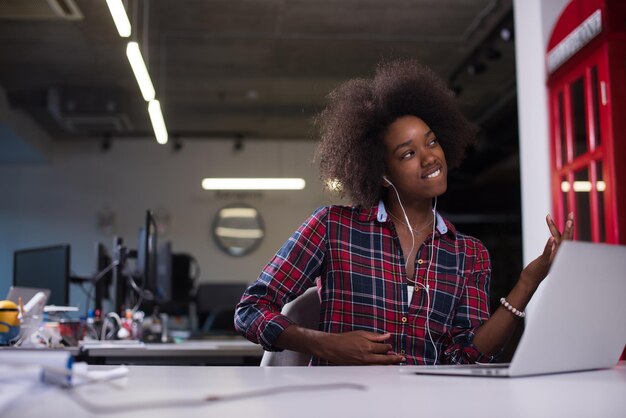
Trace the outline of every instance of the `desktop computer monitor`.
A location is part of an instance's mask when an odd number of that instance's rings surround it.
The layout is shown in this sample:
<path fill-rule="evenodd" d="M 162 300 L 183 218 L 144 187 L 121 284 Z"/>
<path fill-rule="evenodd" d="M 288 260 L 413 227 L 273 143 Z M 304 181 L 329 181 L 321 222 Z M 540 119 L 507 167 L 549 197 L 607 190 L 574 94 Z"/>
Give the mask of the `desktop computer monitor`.
<path fill-rule="evenodd" d="M 168 313 L 174 315 L 187 315 L 189 312 L 189 305 L 191 301 L 191 292 L 196 276 L 199 272 L 195 259 L 190 255 L 182 253 L 173 253 L 172 243 L 169 240 L 159 245 L 157 255 L 157 294 L 156 301 L 161 312 Z"/>
<path fill-rule="evenodd" d="M 43 288 L 50 289 L 50 295 L 48 300 L 48 304 L 60 306 L 67 306 L 69 302 L 70 258 L 70 245 L 58 245 L 53 246 L 18 250 L 14 252 L 13 285 L 20 287 Z"/>
<path fill-rule="evenodd" d="M 170 241 L 167 241 L 159 245 L 157 253 L 156 285 L 157 291 L 156 297 L 157 301 L 163 302 L 163 301 L 167 302 L 173 299 L 172 265 L 172 245 Z"/>
<path fill-rule="evenodd" d="M 139 236 L 136 250 L 128 250 L 123 244 L 123 240 L 119 237 L 114 237 L 114 255 L 120 264 L 115 267 L 114 282 L 115 293 L 113 303 L 116 310 L 122 310 L 137 306 L 144 310 L 150 310 L 158 299 L 157 270 L 157 225 L 151 210 L 147 210 L 144 224 L 139 229 Z M 135 259 L 135 269 L 130 272 L 125 268 L 126 259 Z"/>
<path fill-rule="evenodd" d="M 137 252 L 136 274 L 141 280 L 141 284 L 142 288 L 152 293 L 152 299 L 156 298 L 158 293 L 157 284 L 157 226 L 151 210 L 146 211 L 145 225 L 140 229 Z"/>
<path fill-rule="evenodd" d="M 173 313 L 188 309 L 190 294 L 194 279 L 191 275 L 193 257 L 183 254 L 174 254 L 172 250 L 172 243 L 168 240 L 159 245 L 157 224 L 151 211 L 147 210 L 145 221 L 139 231 L 137 250 L 129 252 L 129 258 L 136 258 L 135 268 L 132 274 L 132 280 L 128 281 L 122 278 L 116 279 L 115 304 L 116 308 L 123 306 L 132 306 L 139 301 L 139 308 L 149 312 L 156 308 L 163 312 Z M 125 285 L 130 282 L 130 286 Z"/>
<path fill-rule="evenodd" d="M 236 334 L 233 322 L 235 307 L 240 300 L 244 292 L 248 288 L 248 283 L 203 283 L 198 286 L 195 297 L 199 328 L 202 333 L 217 334 Z"/>
<path fill-rule="evenodd" d="M 103 299 L 110 299 L 110 293 L 109 289 L 113 282 L 113 271 L 111 267 L 112 262 L 112 258 L 104 244 L 97 242 L 95 246 L 96 274 L 97 275 L 103 274 L 94 284 L 95 290 L 95 309 L 103 310 Z M 108 270 L 106 273 L 101 273 Z"/>

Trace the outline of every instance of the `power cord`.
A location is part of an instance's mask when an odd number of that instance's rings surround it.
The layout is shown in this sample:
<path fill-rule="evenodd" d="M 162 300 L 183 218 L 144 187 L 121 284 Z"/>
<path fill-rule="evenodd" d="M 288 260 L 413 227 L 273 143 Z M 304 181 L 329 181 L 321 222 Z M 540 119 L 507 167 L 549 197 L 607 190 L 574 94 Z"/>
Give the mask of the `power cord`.
<path fill-rule="evenodd" d="M 328 391 L 341 389 L 356 390 L 362 391 L 367 390 L 367 386 L 359 384 L 349 383 L 332 383 L 328 384 L 312 384 L 281 386 L 270 388 L 245 391 L 222 395 L 210 395 L 203 397 L 194 398 L 194 397 L 166 399 L 160 399 L 146 402 L 122 403 L 109 403 L 105 405 L 97 405 L 86 399 L 76 390 L 70 390 L 66 391 L 69 397 L 86 410 L 94 414 L 108 414 L 155 409 L 172 408 L 195 408 L 209 405 L 220 402 L 236 401 L 246 399 L 267 397 L 286 393 Z"/>

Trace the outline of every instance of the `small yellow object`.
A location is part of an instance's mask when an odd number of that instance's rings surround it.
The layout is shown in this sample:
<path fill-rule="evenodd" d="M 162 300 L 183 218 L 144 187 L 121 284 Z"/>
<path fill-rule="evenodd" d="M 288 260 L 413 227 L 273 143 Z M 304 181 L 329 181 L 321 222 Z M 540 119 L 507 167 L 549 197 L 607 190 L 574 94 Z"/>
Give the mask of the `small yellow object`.
<path fill-rule="evenodd" d="M 17 305 L 12 301 L 8 300 L 0 301 L 0 345 L 7 345 L 19 335 L 20 323 L 18 316 L 18 310 Z"/>

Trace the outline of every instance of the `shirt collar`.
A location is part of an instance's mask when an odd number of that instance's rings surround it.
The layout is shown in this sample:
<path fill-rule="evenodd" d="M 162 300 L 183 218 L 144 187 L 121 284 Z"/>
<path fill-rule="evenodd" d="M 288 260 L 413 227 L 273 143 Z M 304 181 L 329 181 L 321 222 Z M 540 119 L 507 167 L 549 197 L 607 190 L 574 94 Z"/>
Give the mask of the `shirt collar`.
<path fill-rule="evenodd" d="M 371 221 L 376 220 L 381 223 L 389 221 L 389 216 L 384 203 L 381 199 L 377 206 L 366 209 L 362 209 L 359 215 L 359 218 L 364 221 Z M 454 236 L 456 235 L 456 231 L 455 227 L 438 213 L 436 213 L 437 221 L 436 227 L 439 234 L 443 235 L 449 232 Z"/>

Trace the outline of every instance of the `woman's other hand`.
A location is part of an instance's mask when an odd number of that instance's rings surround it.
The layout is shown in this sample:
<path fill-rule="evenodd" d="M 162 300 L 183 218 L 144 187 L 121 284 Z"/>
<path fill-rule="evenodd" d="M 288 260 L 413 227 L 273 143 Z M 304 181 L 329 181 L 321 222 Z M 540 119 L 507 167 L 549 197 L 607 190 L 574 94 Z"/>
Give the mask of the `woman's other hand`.
<path fill-rule="evenodd" d="M 550 262 L 552 262 L 561 243 L 565 240 L 572 240 L 574 228 L 573 229 L 574 222 L 573 213 L 570 212 L 567 217 L 563 233 L 561 233 L 554 222 L 554 220 L 549 213 L 546 217 L 546 222 L 550 231 L 552 238 L 554 238 L 550 256 Z"/>
<path fill-rule="evenodd" d="M 541 255 L 527 265 L 522 272 L 521 279 L 525 281 L 535 289 L 547 275 L 561 243 L 565 240 L 572 240 L 573 236 L 574 224 L 573 213 L 570 213 L 567 218 L 563 232 L 559 230 L 550 214 L 546 215 L 546 222 L 550 231 L 551 235 L 547 242 Z"/>
<path fill-rule="evenodd" d="M 398 364 L 406 361 L 405 357 L 391 351 L 392 345 L 386 342 L 392 335 L 388 333 L 381 334 L 360 330 L 337 334 L 325 334 L 324 342 L 321 346 L 322 350 L 315 354 L 335 365 L 385 365 Z"/>

